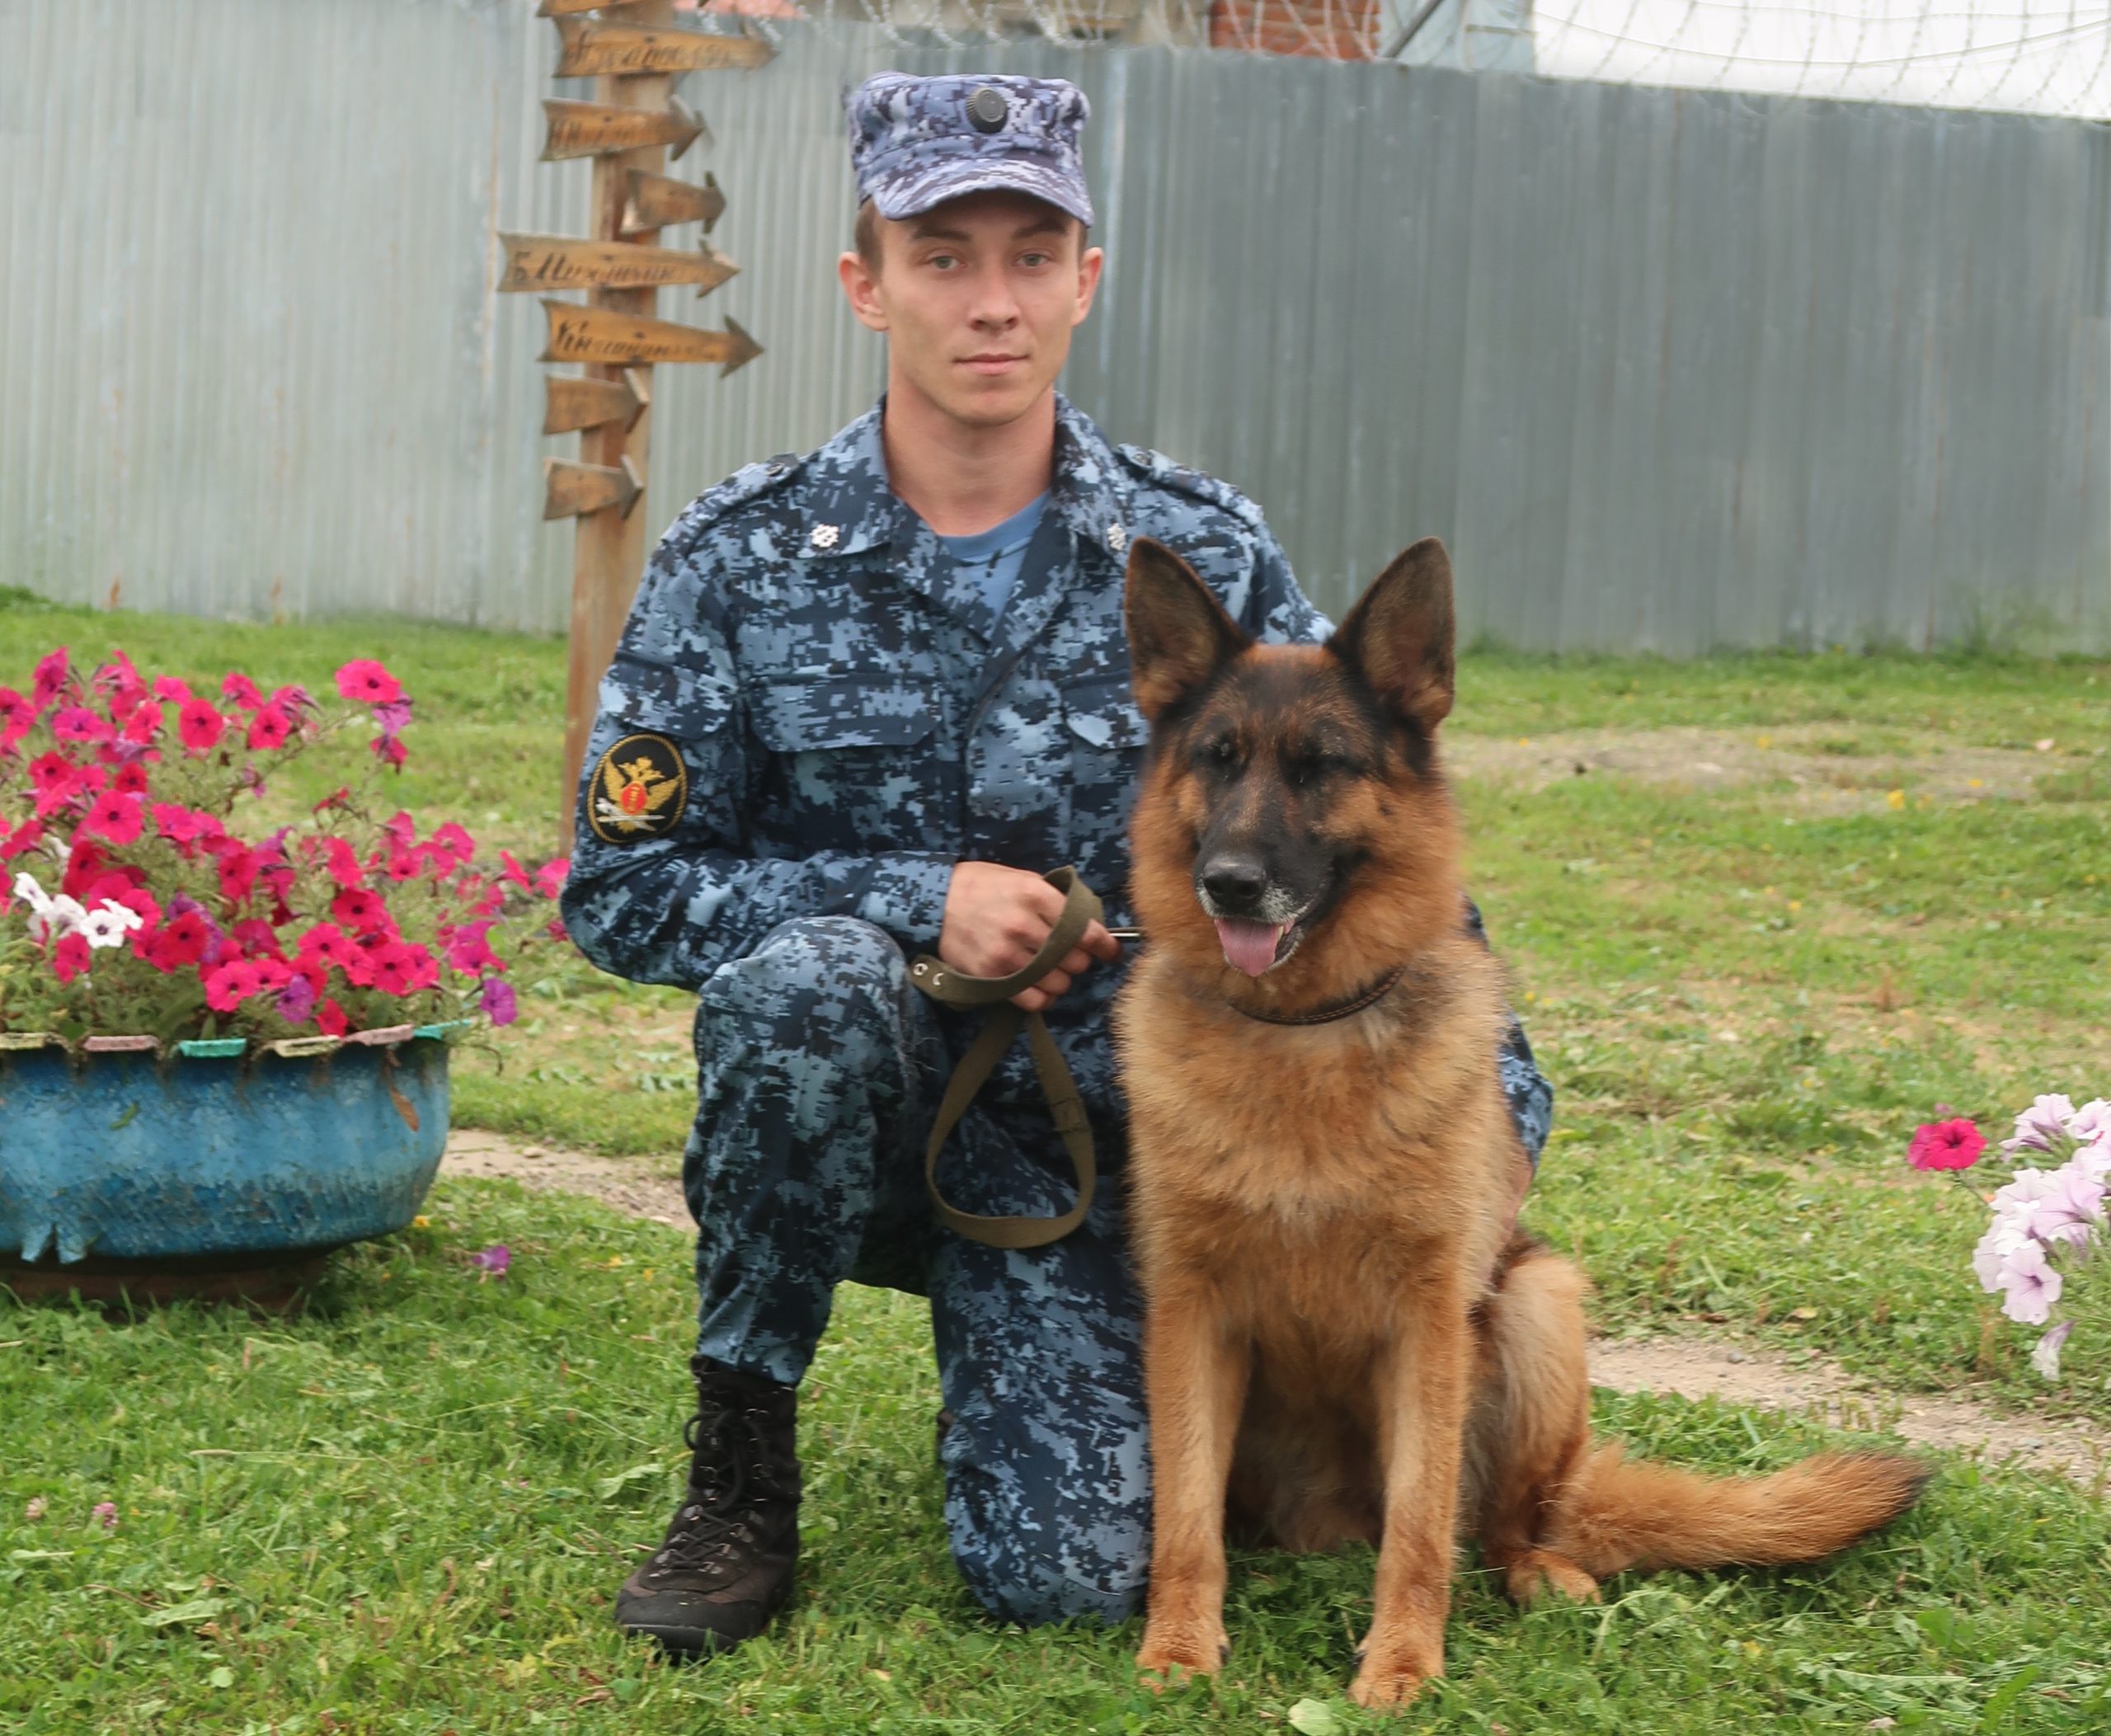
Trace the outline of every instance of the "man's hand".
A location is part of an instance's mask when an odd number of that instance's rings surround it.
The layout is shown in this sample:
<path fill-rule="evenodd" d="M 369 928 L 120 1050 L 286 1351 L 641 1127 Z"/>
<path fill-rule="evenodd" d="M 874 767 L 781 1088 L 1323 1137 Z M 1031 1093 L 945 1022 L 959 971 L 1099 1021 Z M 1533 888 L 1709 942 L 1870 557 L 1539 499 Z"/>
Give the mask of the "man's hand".
<path fill-rule="evenodd" d="M 1065 896 L 1039 874 L 989 863 L 966 861 L 957 863 L 951 877 L 938 946 L 939 958 L 966 975 L 1002 978 L 1025 967 L 1043 946 L 1063 911 Z M 1121 945 L 1099 921 L 1089 923 L 1078 946 L 1032 986 L 1011 997 L 1014 1004 L 1028 1012 L 1044 1010 L 1096 959 L 1111 962 L 1120 957 Z"/>

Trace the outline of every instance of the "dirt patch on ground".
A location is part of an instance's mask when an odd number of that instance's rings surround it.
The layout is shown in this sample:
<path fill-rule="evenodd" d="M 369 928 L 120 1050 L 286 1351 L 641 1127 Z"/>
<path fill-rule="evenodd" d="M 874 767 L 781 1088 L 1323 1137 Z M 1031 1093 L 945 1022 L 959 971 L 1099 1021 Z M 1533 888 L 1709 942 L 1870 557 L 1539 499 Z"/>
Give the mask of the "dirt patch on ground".
<path fill-rule="evenodd" d="M 1667 1337 L 1638 1340 L 1594 1340 L 1589 1354 L 1592 1383 L 1624 1392 L 1648 1391 L 1810 1414 L 1842 1428 L 1892 1431 L 1909 1442 L 2065 1475 L 2099 1493 L 2111 1478 L 2111 1434 L 2081 1423 L 2006 1417 L 1972 1397 L 1902 1394 L 1874 1386 L 1821 1359 L 1798 1362 L 1722 1340 Z M 450 1133 L 442 1167 L 448 1175 L 507 1179 L 534 1188 L 589 1196 L 628 1215 L 684 1229 L 693 1228 L 677 1174 L 642 1160 L 618 1160 L 548 1146 L 520 1145 L 496 1133 L 466 1129 Z"/>
<path fill-rule="evenodd" d="M 1754 783 L 1787 783 L 1798 805 L 1820 812 L 1853 812 L 1884 804 L 1894 789 L 1915 800 L 2031 799 L 2039 775 L 2073 769 L 2080 761 L 2054 746 L 2045 750 L 1949 746 L 1938 754 L 1915 753 L 1886 732 L 1849 726 L 1795 725 L 1734 731 L 1671 727 L 1643 731 L 1603 729 L 1521 738 L 1453 734 L 1446 739 L 1446 762 L 1462 779 L 1519 781 L 1535 789 L 1581 775 L 1610 775 L 1704 791 Z"/>
<path fill-rule="evenodd" d="M 508 1179 L 533 1188 L 590 1196 L 629 1216 L 682 1229 L 694 1229 L 677 1173 L 656 1173 L 647 1160 L 614 1160 L 552 1146 L 515 1144 L 504 1136 L 480 1130 L 462 1129 L 451 1131 L 443 1159 L 443 1172 L 450 1176 Z"/>
<path fill-rule="evenodd" d="M 1721 1340 L 1678 1337 L 1592 1343 L 1590 1373 L 1594 1384 L 1623 1391 L 1648 1391 L 1808 1414 L 1842 1428 L 1892 1431 L 1909 1442 L 2066 1476 L 2100 1493 L 2111 1475 L 2111 1435 L 2084 1423 L 2005 1416 L 1968 1396 L 1910 1394 L 1876 1387 L 1821 1359 L 1797 1362 Z"/>

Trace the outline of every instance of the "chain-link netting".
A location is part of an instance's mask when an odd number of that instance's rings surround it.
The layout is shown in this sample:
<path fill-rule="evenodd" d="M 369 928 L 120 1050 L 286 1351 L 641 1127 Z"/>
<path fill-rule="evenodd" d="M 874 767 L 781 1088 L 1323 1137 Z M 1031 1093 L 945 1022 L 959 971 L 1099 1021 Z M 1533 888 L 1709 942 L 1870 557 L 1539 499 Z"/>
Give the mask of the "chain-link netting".
<path fill-rule="evenodd" d="M 1349 60 L 1386 59 L 1598 80 L 2111 119 L 2111 0 L 688 0 L 691 10 L 747 17 L 767 31 L 775 19 L 851 22 L 967 45 L 1034 37 L 1070 42 L 1175 45 Z"/>

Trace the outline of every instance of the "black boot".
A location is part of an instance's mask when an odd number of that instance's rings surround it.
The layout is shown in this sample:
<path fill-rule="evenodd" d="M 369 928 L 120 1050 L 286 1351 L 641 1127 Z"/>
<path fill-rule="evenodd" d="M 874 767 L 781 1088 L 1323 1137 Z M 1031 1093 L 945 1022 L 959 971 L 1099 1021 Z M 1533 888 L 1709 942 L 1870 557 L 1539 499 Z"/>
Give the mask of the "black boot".
<path fill-rule="evenodd" d="M 796 1390 L 762 1377 L 723 1368 L 699 1358 L 692 1362 L 698 1391 L 698 1412 L 686 1426 L 684 1439 L 693 1451 L 687 1492 L 659 1550 L 623 1583 L 617 1597 L 615 1621 L 628 1631 L 650 1634 L 670 1654 L 686 1658 L 728 1649 L 758 1632 L 790 1595 L 797 1560 L 800 1477 L 795 1444 Z"/>

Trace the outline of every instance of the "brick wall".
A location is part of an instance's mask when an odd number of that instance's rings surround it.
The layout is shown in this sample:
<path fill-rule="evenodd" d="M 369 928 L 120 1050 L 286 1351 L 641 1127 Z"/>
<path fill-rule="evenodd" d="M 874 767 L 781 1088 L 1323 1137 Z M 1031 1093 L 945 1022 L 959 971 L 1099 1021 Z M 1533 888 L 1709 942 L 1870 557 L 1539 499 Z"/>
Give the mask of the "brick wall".
<path fill-rule="evenodd" d="M 1373 58 L 1380 22 L 1379 0 L 1212 0 L 1208 14 L 1210 45 L 1272 54 L 1352 60 Z"/>

